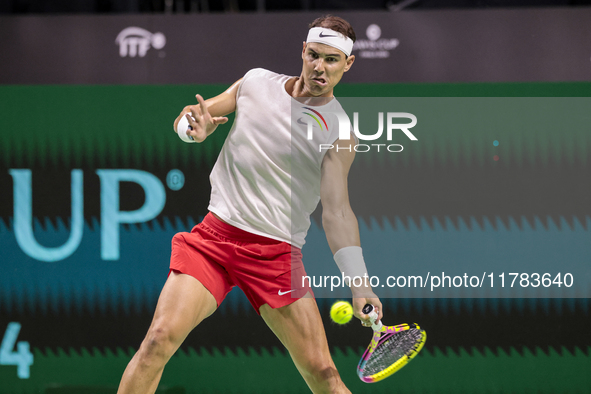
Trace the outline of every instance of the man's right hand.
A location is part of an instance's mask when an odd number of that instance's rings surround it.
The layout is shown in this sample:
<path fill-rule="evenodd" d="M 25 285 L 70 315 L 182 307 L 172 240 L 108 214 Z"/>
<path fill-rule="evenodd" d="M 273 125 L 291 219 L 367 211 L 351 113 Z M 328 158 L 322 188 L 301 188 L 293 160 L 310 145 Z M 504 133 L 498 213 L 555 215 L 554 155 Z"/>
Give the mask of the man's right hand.
<path fill-rule="evenodd" d="M 201 95 L 197 94 L 196 97 L 199 104 L 185 107 L 181 113 L 176 119 L 174 123 L 175 132 L 180 119 L 184 116 L 188 119 L 189 125 L 193 128 L 187 130 L 187 135 L 192 136 L 194 141 L 198 142 L 202 142 L 216 129 L 218 125 L 226 123 L 229 119 L 226 117 L 212 117 L 209 112 L 206 102 Z"/>

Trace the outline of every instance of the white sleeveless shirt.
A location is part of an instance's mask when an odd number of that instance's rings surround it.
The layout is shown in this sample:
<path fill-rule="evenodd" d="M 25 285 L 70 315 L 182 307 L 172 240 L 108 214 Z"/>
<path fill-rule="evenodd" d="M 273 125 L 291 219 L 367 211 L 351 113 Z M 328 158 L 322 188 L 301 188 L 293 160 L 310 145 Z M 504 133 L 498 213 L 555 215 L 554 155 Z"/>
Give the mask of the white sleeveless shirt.
<path fill-rule="evenodd" d="M 343 111 L 335 98 L 327 105 L 313 107 L 300 104 L 286 92 L 285 83 L 292 77 L 278 74 L 261 68 L 250 70 L 243 78 L 237 92 L 235 120 L 210 176 L 212 191 L 208 209 L 230 224 L 245 231 L 289 243 L 300 248 L 304 245 L 306 235 L 310 225 L 310 216 L 320 200 L 321 164 L 327 149 L 320 149 L 320 144 L 331 144 L 338 139 L 338 121 L 333 111 Z M 312 140 L 308 139 L 308 123 L 313 114 L 316 119 L 312 120 Z"/>

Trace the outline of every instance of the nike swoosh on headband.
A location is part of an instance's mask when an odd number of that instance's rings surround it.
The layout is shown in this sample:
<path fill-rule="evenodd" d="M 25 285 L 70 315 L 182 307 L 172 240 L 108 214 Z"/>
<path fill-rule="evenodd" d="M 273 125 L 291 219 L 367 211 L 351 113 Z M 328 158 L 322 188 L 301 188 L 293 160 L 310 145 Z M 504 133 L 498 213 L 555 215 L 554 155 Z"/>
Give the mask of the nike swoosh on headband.
<path fill-rule="evenodd" d="M 352 52 L 354 44 L 352 39 L 334 30 L 326 28 L 320 27 L 314 27 L 309 30 L 307 38 L 306 43 L 314 42 L 331 46 L 343 52 L 346 56 L 350 56 Z"/>

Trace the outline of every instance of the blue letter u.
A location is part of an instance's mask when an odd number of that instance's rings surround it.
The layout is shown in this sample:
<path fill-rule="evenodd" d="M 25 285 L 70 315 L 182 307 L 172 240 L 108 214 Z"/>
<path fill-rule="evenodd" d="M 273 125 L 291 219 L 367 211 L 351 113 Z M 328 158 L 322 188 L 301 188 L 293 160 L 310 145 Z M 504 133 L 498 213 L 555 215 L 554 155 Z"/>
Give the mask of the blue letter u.
<path fill-rule="evenodd" d="M 83 232 L 83 170 L 71 170 L 71 230 L 70 235 L 66 243 L 58 247 L 45 247 L 39 244 L 35 238 L 33 231 L 31 169 L 10 169 L 9 172 L 13 179 L 14 221 L 14 230 L 17 242 L 20 247 L 26 254 L 35 259 L 47 262 L 55 262 L 65 259 L 74 253 L 81 241 Z"/>

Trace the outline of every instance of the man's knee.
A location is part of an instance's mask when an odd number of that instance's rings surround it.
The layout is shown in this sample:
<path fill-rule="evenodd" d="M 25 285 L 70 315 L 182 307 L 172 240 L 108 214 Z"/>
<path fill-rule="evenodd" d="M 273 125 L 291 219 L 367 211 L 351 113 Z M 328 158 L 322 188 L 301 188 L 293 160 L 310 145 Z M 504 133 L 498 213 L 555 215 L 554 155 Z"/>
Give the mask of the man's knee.
<path fill-rule="evenodd" d="M 314 392 L 321 392 L 332 393 L 342 386 L 342 382 L 339 374 L 335 366 L 332 362 L 312 362 L 302 371 L 305 379 L 315 387 L 318 391 Z"/>
<path fill-rule="evenodd" d="M 175 336 L 171 330 L 165 327 L 154 327 L 149 330 L 141 346 L 140 351 L 143 358 L 147 359 L 168 360 L 180 345 L 181 340 Z"/>

